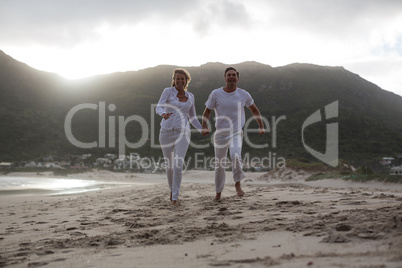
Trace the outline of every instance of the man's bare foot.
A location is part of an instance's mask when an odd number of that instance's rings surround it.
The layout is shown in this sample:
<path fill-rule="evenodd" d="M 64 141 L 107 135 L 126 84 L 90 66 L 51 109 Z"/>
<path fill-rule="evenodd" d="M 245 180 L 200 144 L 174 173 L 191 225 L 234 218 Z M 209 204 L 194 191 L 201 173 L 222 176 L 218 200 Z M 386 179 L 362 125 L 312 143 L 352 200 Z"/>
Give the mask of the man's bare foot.
<path fill-rule="evenodd" d="M 220 201 L 221 197 L 221 193 L 216 193 L 216 195 L 214 199 L 214 201 Z"/>
<path fill-rule="evenodd" d="M 179 205 L 177 200 L 173 200 L 172 202 L 173 206 L 174 206 L 178 207 Z"/>
<path fill-rule="evenodd" d="M 170 200 L 172 203 L 172 192 L 170 192 Z"/>
<path fill-rule="evenodd" d="M 241 188 L 240 182 L 236 182 L 235 185 L 236 191 L 238 196 L 241 197 L 245 195 L 245 193 Z"/>

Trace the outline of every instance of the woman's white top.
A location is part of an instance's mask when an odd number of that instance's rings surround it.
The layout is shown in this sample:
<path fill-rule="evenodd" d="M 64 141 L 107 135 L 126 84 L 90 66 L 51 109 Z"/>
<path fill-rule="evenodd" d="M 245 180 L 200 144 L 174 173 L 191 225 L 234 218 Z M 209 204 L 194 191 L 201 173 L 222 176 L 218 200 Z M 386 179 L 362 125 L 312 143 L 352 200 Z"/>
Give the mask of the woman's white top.
<path fill-rule="evenodd" d="M 186 102 L 180 102 L 177 96 L 178 92 L 175 87 L 170 87 L 164 89 L 156 108 L 156 113 L 161 116 L 165 113 L 172 113 L 168 119 L 162 118 L 161 125 L 161 129 L 172 130 L 179 130 L 184 131 L 190 129 L 189 122 L 201 133 L 202 126 L 196 117 L 195 104 L 195 98 L 193 94 L 185 90 L 185 96 L 188 98 Z"/>

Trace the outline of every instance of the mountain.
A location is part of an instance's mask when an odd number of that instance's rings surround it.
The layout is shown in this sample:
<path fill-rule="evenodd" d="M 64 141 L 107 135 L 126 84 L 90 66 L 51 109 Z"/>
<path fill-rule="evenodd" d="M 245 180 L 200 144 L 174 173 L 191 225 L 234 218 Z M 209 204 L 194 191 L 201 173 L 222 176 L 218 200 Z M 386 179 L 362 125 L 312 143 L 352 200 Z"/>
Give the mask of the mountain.
<path fill-rule="evenodd" d="M 125 134 L 127 141 L 133 144 L 145 141 L 144 145 L 134 149 L 125 147 L 126 153 L 135 152 L 143 156 L 158 158 L 162 155 L 160 149 L 151 148 L 152 143 L 158 144 L 158 137 L 160 117 L 153 113 L 152 105 L 157 103 L 163 88 L 170 86 L 172 70 L 178 66 L 163 65 L 141 70 L 103 75 L 77 80 L 68 80 L 54 74 L 36 70 L 23 63 L 17 61 L 0 50 L 0 161 L 11 161 L 37 159 L 47 155 L 62 157 L 75 154 L 90 153 L 101 156 L 106 153 L 119 153 L 119 142 L 125 141 L 118 135 Z M 402 155 L 402 97 L 383 89 L 353 73 L 341 67 L 331 67 L 297 63 L 275 68 L 256 62 L 246 62 L 232 65 L 240 71 L 240 80 L 238 86 L 247 90 L 253 97 L 258 108 L 269 123 L 270 130 L 263 136 L 253 133 L 247 136 L 253 143 L 262 145 L 268 143 L 268 148 L 254 149 L 245 142 L 243 152 L 251 156 L 266 157 L 273 155 L 287 159 L 294 158 L 314 159 L 302 144 L 302 126 L 306 119 L 319 109 L 325 119 L 323 111 L 326 105 L 338 101 L 339 116 L 328 121 L 324 120 L 304 129 L 305 144 L 322 153 L 325 153 L 326 123 L 337 122 L 339 127 L 339 157 L 356 165 L 369 165 L 375 167 L 382 157 Z M 209 93 L 214 89 L 224 85 L 223 73 L 227 65 L 220 63 L 207 63 L 198 67 L 186 67 L 192 77 L 189 89 L 196 97 L 196 108 L 199 115 L 203 112 Z M 193 143 L 210 145 L 203 149 L 190 148 L 188 154 L 192 156 L 197 152 L 203 152 L 204 156 L 213 157 L 213 148 L 210 142 L 210 136 L 205 137 L 193 132 L 192 137 Z M 65 123 L 70 114 L 72 135 L 78 141 L 87 143 L 97 142 L 98 146 L 94 148 L 82 149 L 73 145 L 66 137 Z M 148 137 L 143 136 L 145 123 L 149 131 Z M 246 117 L 250 119 L 251 113 L 246 109 Z M 105 121 L 104 131 L 98 127 Z M 124 134 L 120 131 L 119 126 L 126 129 Z M 254 122 L 249 125 L 255 129 Z"/>

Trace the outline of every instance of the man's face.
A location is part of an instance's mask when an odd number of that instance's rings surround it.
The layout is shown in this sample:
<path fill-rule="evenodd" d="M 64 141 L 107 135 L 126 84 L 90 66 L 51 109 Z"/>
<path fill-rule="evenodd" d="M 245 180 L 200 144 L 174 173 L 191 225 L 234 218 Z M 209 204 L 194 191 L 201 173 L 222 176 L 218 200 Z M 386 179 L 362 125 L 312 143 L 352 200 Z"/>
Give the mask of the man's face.
<path fill-rule="evenodd" d="M 236 71 L 232 70 L 230 70 L 226 73 L 225 77 L 225 81 L 227 84 L 228 85 L 237 84 L 237 83 L 239 79 L 237 76 L 237 75 Z"/>

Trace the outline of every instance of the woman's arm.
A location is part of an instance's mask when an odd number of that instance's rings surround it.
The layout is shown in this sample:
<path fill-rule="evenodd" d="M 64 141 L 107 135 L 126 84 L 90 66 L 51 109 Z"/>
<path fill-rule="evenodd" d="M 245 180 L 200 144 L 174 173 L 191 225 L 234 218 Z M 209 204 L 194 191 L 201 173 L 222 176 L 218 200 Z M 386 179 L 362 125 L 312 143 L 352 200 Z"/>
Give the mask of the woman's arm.
<path fill-rule="evenodd" d="M 188 114 L 189 121 L 194 127 L 195 128 L 201 133 L 202 127 L 199 121 L 196 116 L 196 112 L 194 102 L 191 106 L 191 107 Z"/>
<path fill-rule="evenodd" d="M 167 102 L 169 95 L 169 88 L 165 88 L 163 92 L 162 93 L 156 108 L 156 113 L 164 118 L 165 120 L 169 118 L 172 113 L 166 113 L 165 110 Z"/>

